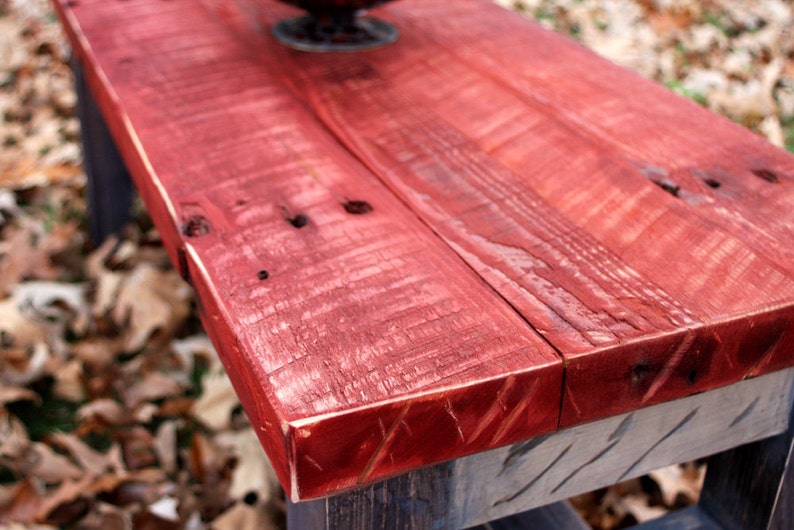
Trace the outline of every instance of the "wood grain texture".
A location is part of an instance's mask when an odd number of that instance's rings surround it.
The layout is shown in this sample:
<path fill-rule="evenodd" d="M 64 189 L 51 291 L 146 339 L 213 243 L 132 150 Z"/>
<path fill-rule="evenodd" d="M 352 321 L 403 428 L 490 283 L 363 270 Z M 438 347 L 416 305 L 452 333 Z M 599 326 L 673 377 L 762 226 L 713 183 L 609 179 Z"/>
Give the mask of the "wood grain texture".
<path fill-rule="evenodd" d="M 173 258 L 199 295 L 201 315 L 281 480 L 295 500 L 373 481 L 383 476 L 511 442 L 557 427 L 563 365 L 555 352 L 439 238 L 340 146 L 212 12 L 195 2 L 140 1 L 127 4 L 83 0 L 73 7 L 59 4 L 94 93 Z"/>
<path fill-rule="evenodd" d="M 287 527 L 296 529 L 329 530 L 367 529 L 392 530 L 431 529 L 444 530 L 457 528 L 451 517 L 450 508 L 451 467 L 448 463 L 414 473 L 408 473 L 359 490 L 309 502 L 296 504 L 287 502 Z"/>
<path fill-rule="evenodd" d="M 746 131 L 485 0 L 403 0 L 378 11 L 401 29 L 400 42 L 361 54 L 308 54 L 282 48 L 270 35 L 272 23 L 296 11 L 273 0 L 133 1 L 57 0 L 59 11 L 110 129 L 175 262 L 198 291 L 203 318 L 283 484 L 295 501 L 351 488 L 401 472 L 526 439 L 557 428 L 622 414 L 790 367 L 794 361 L 794 159 Z M 590 468 L 588 452 L 571 451 L 568 469 Z M 612 440 L 598 450 L 610 456 L 621 442 Z M 703 415 L 677 417 L 682 430 Z"/>
<path fill-rule="evenodd" d="M 794 158 L 739 127 L 658 86 L 613 65 L 565 39 L 480 0 L 457 1 L 453 10 L 436 0 L 397 3 L 385 9 L 403 29 L 401 43 L 371 54 L 328 56 L 267 48 L 267 37 L 236 30 L 272 64 L 325 125 L 562 353 L 566 361 L 566 383 L 561 425 L 569 425 L 702 391 L 789 365 L 794 349 L 794 209 Z M 286 13 L 274 3 L 250 1 L 247 15 L 266 27 Z"/>

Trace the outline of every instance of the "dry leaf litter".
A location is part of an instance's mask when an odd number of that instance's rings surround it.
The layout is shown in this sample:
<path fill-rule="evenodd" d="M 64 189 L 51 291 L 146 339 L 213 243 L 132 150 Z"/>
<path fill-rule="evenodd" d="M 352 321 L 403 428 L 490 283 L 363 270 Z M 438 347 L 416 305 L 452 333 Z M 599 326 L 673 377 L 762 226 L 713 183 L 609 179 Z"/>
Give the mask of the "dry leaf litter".
<path fill-rule="evenodd" d="M 92 247 L 85 234 L 84 176 L 80 163 L 79 132 L 67 46 L 53 13 L 45 0 L 0 0 L 0 357 L 0 528 L 166 528 L 237 530 L 283 528 L 283 496 L 218 359 L 195 314 L 191 291 L 172 269 L 156 233 L 140 207 L 124 238 Z M 597 52 L 751 128 L 779 146 L 794 150 L 794 6 L 785 0 L 497 0 L 548 27 L 569 34 Z M 696 501 L 704 473 L 702 464 L 674 466 L 572 500 L 593 528 L 612 529 L 647 520 Z"/>

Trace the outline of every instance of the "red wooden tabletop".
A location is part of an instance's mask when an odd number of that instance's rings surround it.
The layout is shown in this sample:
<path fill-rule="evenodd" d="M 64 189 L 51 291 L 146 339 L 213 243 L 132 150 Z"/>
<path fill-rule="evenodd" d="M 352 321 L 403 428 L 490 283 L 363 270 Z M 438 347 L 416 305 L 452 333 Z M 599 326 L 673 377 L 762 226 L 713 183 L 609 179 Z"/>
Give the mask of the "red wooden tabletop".
<path fill-rule="evenodd" d="M 298 12 L 273 0 L 58 0 L 57 5 L 79 60 L 125 160 L 174 261 L 199 293 L 202 316 L 274 467 L 293 500 L 316 497 L 400 472 L 513 442 L 571 425 L 686 396 L 794 364 L 794 158 L 740 127 L 596 56 L 575 43 L 484 0 L 400 0 L 375 12 L 401 29 L 397 44 L 360 53 L 315 54 L 289 50 L 273 41 L 272 23 Z"/>

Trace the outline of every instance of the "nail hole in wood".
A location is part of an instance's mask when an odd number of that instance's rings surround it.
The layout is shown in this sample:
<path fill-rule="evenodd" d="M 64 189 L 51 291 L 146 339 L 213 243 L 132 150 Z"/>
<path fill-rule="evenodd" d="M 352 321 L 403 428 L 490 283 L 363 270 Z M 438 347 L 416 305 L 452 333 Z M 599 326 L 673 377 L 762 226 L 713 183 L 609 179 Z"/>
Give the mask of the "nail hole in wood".
<path fill-rule="evenodd" d="M 670 194 L 675 197 L 679 197 L 679 194 L 681 190 L 680 186 L 668 181 L 657 180 L 655 179 L 651 179 L 652 182 Z"/>
<path fill-rule="evenodd" d="M 372 211 L 373 209 L 371 205 L 365 201 L 353 200 L 345 202 L 343 206 L 347 213 L 355 215 L 361 215 L 366 214 Z"/>
<path fill-rule="evenodd" d="M 722 183 L 714 179 L 706 178 L 703 182 L 709 187 L 713 189 L 717 189 L 721 187 Z"/>
<path fill-rule="evenodd" d="M 299 214 L 291 218 L 288 218 L 288 222 L 294 227 L 299 229 L 305 227 L 309 222 L 309 217 L 303 214 Z"/>
<path fill-rule="evenodd" d="M 265 280 L 269 278 L 269 272 L 266 270 L 262 269 L 257 272 L 257 276 L 259 280 Z"/>
<path fill-rule="evenodd" d="M 779 178 L 776 173 L 770 170 L 766 169 L 755 169 L 751 171 L 754 175 L 770 183 L 775 183 L 779 182 Z"/>
<path fill-rule="evenodd" d="M 182 228 L 183 235 L 193 238 L 194 237 L 199 237 L 210 233 L 210 225 L 208 220 L 204 216 L 198 215 L 194 215 L 187 219 Z"/>
<path fill-rule="evenodd" d="M 633 383 L 638 383 L 647 377 L 650 371 L 650 364 L 646 361 L 642 361 L 633 367 L 631 371 L 631 378 Z"/>

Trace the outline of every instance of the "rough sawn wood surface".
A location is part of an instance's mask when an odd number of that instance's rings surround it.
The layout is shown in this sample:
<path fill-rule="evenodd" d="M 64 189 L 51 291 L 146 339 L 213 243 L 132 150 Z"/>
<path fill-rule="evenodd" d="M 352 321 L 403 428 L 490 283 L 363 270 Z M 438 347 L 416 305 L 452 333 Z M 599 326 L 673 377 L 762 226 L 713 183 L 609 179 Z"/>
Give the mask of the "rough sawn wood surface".
<path fill-rule="evenodd" d="M 63 2 L 57 4 L 89 84 L 172 257 L 200 294 L 203 318 L 279 476 L 293 500 L 310 498 L 576 424 L 681 397 L 794 365 L 794 159 L 746 131 L 532 23 L 485 0 L 403 0 L 378 11 L 402 30 L 398 44 L 364 54 L 307 54 L 282 48 L 269 34 L 273 22 L 297 12 L 272 0 Z"/>

